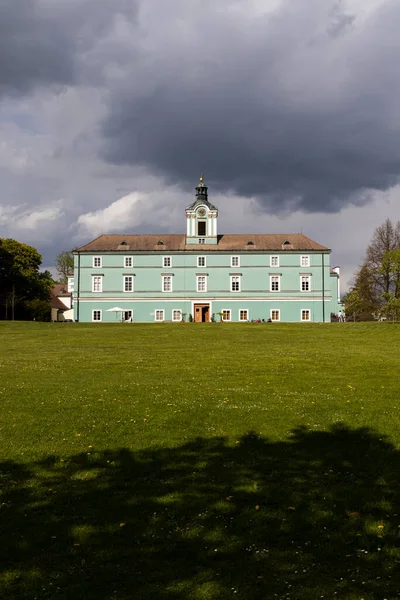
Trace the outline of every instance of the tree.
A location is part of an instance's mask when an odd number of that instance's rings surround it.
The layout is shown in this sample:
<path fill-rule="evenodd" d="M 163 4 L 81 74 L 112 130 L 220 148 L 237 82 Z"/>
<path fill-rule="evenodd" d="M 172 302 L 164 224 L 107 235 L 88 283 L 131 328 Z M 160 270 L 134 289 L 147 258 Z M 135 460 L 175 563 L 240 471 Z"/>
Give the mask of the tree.
<path fill-rule="evenodd" d="M 364 264 L 360 268 L 356 276 L 355 284 L 343 299 L 346 317 L 351 317 L 355 320 L 360 321 L 368 321 L 373 320 L 379 307 L 379 300 L 375 292 L 374 283 L 374 277 L 373 273 L 368 265 Z"/>
<path fill-rule="evenodd" d="M 57 255 L 55 263 L 58 275 L 58 279 L 59 283 L 67 284 L 69 276 L 73 275 L 74 269 L 74 257 L 71 251 L 63 251 Z"/>
<path fill-rule="evenodd" d="M 370 243 L 367 248 L 364 264 L 368 265 L 370 270 L 373 275 L 375 289 L 378 295 L 391 292 L 393 285 L 393 273 L 390 269 L 389 265 L 386 260 L 384 264 L 384 258 L 385 254 L 399 248 L 400 246 L 400 220 L 395 225 L 387 218 L 384 223 L 376 228 Z"/>
<path fill-rule="evenodd" d="M 51 288 L 54 284 L 51 275 L 48 271 L 41 273 L 40 269 L 42 258 L 39 252 L 32 246 L 24 244 L 12 239 L 1 239 L 0 242 L 0 290 L 2 303 L 5 307 L 5 318 L 8 318 L 9 308 L 11 308 L 11 317 L 14 321 L 16 306 L 30 300 L 37 299 L 49 302 Z"/>
<path fill-rule="evenodd" d="M 394 308 L 400 295 L 400 259 L 398 255 L 400 244 L 400 221 L 394 224 L 387 218 L 383 224 L 377 227 L 366 250 L 365 258 L 357 273 L 355 282 L 346 299 L 346 315 L 350 314 L 358 320 L 370 320 L 386 314 L 389 309 L 386 305 L 390 303 L 390 314 L 393 315 Z"/>

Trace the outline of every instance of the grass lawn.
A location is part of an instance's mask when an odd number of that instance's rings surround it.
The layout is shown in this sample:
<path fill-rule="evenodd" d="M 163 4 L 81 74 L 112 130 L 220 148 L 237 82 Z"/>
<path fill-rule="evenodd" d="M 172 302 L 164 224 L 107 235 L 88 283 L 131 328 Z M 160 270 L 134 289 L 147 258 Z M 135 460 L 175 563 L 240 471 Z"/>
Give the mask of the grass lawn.
<path fill-rule="evenodd" d="M 391 600 L 400 598 L 400 325 L 385 323 L 359 324 L 53 324 L 0 322 L 0 596 L 6 600 L 35 599 L 118 600 L 293 599 Z"/>

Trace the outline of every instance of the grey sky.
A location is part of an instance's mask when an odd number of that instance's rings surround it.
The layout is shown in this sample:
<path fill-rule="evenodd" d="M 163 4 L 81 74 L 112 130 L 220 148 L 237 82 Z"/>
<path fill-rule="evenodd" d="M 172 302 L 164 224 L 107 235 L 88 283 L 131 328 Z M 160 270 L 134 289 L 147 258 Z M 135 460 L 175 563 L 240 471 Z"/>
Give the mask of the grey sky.
<path fill-rule="evenodd" d="M 333 248 L 333 262 L 342 264 L 347 281 L 359 261 L 373 230 L 385 217 L 400 218 L 398 178 L 400 170 L 399 39 L 400 3 L 395 0 L 334 1 L 308 0 L 219 0 L 136 0 L 0 0 L 0 236 L 12 236 L 37 246 L 50 266 L 56 254 L 105 231 L 184 231 L 183 207 L 190 202 L 199 172 L 204 170 L 213 200 L 219 205 L 221 231 L 300 231 Z"/>

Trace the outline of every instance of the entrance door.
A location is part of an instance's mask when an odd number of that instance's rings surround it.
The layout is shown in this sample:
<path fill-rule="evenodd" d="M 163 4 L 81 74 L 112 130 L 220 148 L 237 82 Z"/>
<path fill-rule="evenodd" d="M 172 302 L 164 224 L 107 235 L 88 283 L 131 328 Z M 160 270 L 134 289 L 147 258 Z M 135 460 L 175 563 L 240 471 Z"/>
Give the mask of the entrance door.
<path fill-rule="evenodd" d="M 197 322 L 209 322 L 210 320 L 210 308 L 209 304 L 195 304 L 194 307 L 194 321 Z"/>

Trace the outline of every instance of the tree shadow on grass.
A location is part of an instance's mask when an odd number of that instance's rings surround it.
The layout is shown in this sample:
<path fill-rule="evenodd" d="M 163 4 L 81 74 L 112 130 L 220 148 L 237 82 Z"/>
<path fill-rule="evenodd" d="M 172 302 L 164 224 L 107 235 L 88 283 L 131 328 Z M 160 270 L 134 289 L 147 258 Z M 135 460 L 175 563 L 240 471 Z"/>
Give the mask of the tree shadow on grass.
<path fill-rule="evenodd" d="M 156 448 L 136 453 L 126 450 L 82 454 L 63 459 L 52 457 L 28 467 L 9 462 L 0 464 L 1 504 L 0 591 L 7 600 L 45 598 L 170 600 L 239 598 L 244 599 L 287 598 L 305 600 L 316 598 L 399 598 L 399 568 L 400 496 L 399 492 L 400 452 L 367 428 L 354 430 L 338 426 L 327 432 L 311 432 L 299 428 L 287 442 L 272 442 L 250 433 L 233 446 L 222 438 L 198 439 L 175 448 Z"/>

